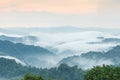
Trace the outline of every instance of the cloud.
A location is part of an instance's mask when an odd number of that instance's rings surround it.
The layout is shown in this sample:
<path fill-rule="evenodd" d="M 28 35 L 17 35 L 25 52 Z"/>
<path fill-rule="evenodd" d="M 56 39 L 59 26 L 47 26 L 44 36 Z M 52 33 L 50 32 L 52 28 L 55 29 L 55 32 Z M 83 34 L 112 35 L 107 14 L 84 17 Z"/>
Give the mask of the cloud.
<path fill-rule="evenodd" d="M 119 24 L 120 18 L 119 14 L 120 12 L 120 1 L 116 0 L 1 0 L 0 3 L 0 23 L 1 21 L 0 27 L 10 27 L 10 26 L 14 27 L 18 26 L 21 27 L 29 26 L 27 27 L 40 26 L 64 26 L 68 25 L 72 26 L 93 27 L 93 26 L 98 27 L 105 27 L 109 28 L 112 27 L 119 28 L 120 26 L 120 22 Z"/>

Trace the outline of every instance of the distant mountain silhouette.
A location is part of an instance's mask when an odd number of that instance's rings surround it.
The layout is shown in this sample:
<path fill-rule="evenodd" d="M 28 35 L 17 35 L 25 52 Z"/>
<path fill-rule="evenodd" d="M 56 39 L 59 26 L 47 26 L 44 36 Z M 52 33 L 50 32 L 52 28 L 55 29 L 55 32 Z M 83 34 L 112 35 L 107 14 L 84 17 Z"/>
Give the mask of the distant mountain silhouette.
<path fill-rule="evenodd" d="M 2 52 L 6 54 L 15 55 L 30 55 L 34 54 L 32 55 L 39 54 L 43 55 L 47 54 L 51 54 L 53 53 L 48 50 L 44 48 L 37 46 L 31 45 L 27 45 L 20 43 L 13 43 L 9 41 L 1 41 L 0 39 L 0 52 Z"/>
<path fill-rule="evenodd" d="M 5 41 L 5 40 L 10 41 L 16 43 L 24 43 L 30 41 L 28 42 L 33 43 L 37 41 L 38 41 L 37 37 L 33 36 L 29 36 L 21 37 L 17 37 L 4 35 L 0 35 L 0 40 Z"/>

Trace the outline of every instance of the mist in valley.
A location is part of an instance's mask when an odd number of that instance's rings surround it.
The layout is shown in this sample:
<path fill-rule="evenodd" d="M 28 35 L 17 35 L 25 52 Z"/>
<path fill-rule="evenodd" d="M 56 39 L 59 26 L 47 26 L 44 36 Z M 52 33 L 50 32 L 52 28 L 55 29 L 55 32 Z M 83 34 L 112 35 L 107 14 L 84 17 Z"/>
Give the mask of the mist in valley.
<path fill-rule="evenodd" d="M 36 28 L 32 28 L 28 29 L 27 28 L 19 29 L 7 29 L 9 33 L 0 33 L 0 40 L 6 40 L 10 41 L 14 43 L 21 43 L 26 45 L 30 45 L 39 46 L 44 48 L 48 50 L 54 54 L 55 55 L 39 55 L 41 54 L 33 55 L 27 55 L 22 61 L 26 64 L 32 66 L 34 66 L 40 68 L 49 68 L 53 67 L 58 66 L 61 60 L 72 56 L 79 56 L 82 54 L 86 54 L 86 53 L 91 51 L 100 52 L 106 52 L 113 48 L 114 47 L 120 44 L 120 35 L 119 35 L 115 33 L 114 34 L 109 32 L 110 31 L 103 32 L 98 30 L 94 31 L 94 29 L 92 30 L 83 29 L 79 28 L 74 28 L 72 27 L 73 30 L 72 31 L 67 28 L 63 31 L 54 32 L 57 28 L 54 29 L 55 28 L 50 29 L 51 31 L 53 30 L 53 33 L 50 33 L 47 28 L 42 28 L 45 30 L 41 31 L 40 30 L 36 31 Z M 111 59 L 99 59 L 101 60 L 82 58 L 84 57 L 79 57 L 78 59 L 74 59 L 67 63 L 71 66 L 73 65 L 77 65 L 80 67 L 84 69 L 91 68 L 94 66 L 105 64 L 110 65 L 115 63 L 110 60 Z M 14 34 L 10 31 L 16 32 L 17 31 L 22 31 L 23 29 L 26 34 L 22 33 L 16 34 L 18 33 Z M 108 39 L 107 40 L 107 41 L 104 40 Z M 38 27 L 37 29 L 39 29 Z M 59 30 L 59 28 L 57 29 Z M 76 31 L 77 30 L 79 31 Z"/>

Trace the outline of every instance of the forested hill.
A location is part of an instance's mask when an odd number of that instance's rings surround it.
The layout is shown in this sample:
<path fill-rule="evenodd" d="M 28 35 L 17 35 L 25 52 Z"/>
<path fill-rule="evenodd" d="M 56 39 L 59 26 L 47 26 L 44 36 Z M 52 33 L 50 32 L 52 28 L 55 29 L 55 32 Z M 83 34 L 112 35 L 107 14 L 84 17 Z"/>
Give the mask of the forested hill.
<path fill-rule="evenodd" d="M 54 53 L 45 48 L 38 46 L 31 45 L 27 45 L 20 43 L 15 43 L 8 41 L 1 41 L 0 39 L 0 56 L 9 56 L 14 57 L 20 60 L 26 64 L 29 65 L 37 67 L 41 68 L 40 67 L 44 68 L 42 67 L 46 68 L 47 67 L 51 67 L 52 63 L 51 64 L 47 58 L 55 55 Z"/>
<path fill-rule="evenodd" d="M 20 43 L 13 43 L 9 41 L 1 41 L 0 39 L 0 52 L 5 54 L 9 54 L 14 56 L 17 55 L 15 56 L 20 55 L 28 55 L 35 54 L 33 55 L 38 54 L 44 55 L 47 54 L 53 55 L 51 54 L 53 53 L 48 50 L 44 48 L 37 46 L 31 45 L 27 45 Z"/>
<path fill-rule="evenodd" d="M 8 59 L 2 58 L 0 58 L 0 80 L 21 80 L 24 75 L 29 73 L 30 74 L 39 75 L 37 76 L 41 76 L 44 78 L 42 79 L 36 79 L 35 76 L 28 76 L 23 79 L 22 80 L 29 80 L 29 78 L 34 77 L 34 79 L 32 80 L 120 80 L 120 67 L 108 66 L 104 65 L 101 67 L 98 66 L 93 68 L 90 70 L 84 71 L 77 67 L 78 66 L 70 67 L 69 66 L 65 64 L 61 64 L 60 66 L 49 69 L 40 69 L 33 67 L 27 66 L 23 66 L 20 64 L 15 62 L 15 60 Z"/>
<path fill-rule="evenodd" d="M 45 80 L 48 80 L 48 78 L 52 78 L 54 80 L 83 80 L 83 77 L 84 71 L 78 68 L 76 67 L 78 66 L 72 67 L 70 67 L 65 64 L 61 64 L 59 67 L 55 67 L 50 69 L 39 69 L 34 67 L 26 66 L 22 66 L 22 65 L 15 62 L 15 60 L 6 59 L 4 58 L 0 58 L 0 78 L 5 78 L 10 80 L 10 79 L 12 80 L 14 78 L 18 79 L 22 77 L 24 75 L 28 73 L 39 75 L 43 76 Z"/>
<path fill-rule="evenodd" d="M 72 56 L 62 59 L 59 63 L 59 64 L 64 63 L 68 64 L 70 66 L 78 65 L 79 67 L 85 69 L 92 68 L 94 66 L 100 66 L 104 64 L 109 65 L 117 65 L 115 66 L 120 65 L 120 46 L 119 45 L 117 46 L 112 48 L 106 52 L 95 52 L 91 51 L 87 53 L 83 53 L 82 55 L 78 56 Z"/>

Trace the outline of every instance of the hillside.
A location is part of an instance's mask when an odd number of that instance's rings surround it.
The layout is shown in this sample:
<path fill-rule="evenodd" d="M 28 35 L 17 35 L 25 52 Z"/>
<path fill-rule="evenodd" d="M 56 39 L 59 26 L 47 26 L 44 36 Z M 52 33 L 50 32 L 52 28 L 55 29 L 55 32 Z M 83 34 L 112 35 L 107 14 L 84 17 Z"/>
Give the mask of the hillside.
<path fill-rule="evenodd" d="M 93 51 L 86 53 L 85 53 L 79 56 L 73 56 L 62 59 L 59 63 L 59 64 L 64 63 L 65 63 L 71 66 L 77 65 L 82 68 L 85 69 L 92 68 L 94 66 L 98 66 L 96 65 L 100 66 L 104 64 L 111 65 L 119 65 L 120 63 L 120 46 L 115 46 L 117 47 L 114 47 L 108 51 L 106 52 L 91 52 Z"/>
<path fill-rule="evenodd" d="M 22 66 L 22 65 L 15 62 L 15 60 L 6 59 L 4 58 L 0 58 L 0 79 L 6 78 L 6 80 L 15 80 L 19 79 L 24 75 L 28 73 L 39 75 L 43 76 L 45 80 L 48 80 L 48 78 L 52 78 L 54 80 L 62 79 L 63 80 L 83 80 L 83 77 L 84 71 L 80 70 L 82 69 L 77 68 L 77 66 L 73 67 L 70 67 L 65 64 L 61 64 L 59 67 L 55 67 L 50 69 L 39 69 L 34 67 L 26 66 Z M 72 75 L 74 76 L 71 76 Z"/>
<path fill-rule="evenodd" d="M 24 62 L 28 65 L 34 66 L 45 67 L 47 67 L 45 66 L 49 63 L 48 62 L 46 59 L 46 57 L 50 57 L 54 55 L 53 53 L 46 49 L 39 46 L 30 45 L 26 45 L 21 43 L 13 43 L 9 41 L 1 41 L 0 39 L 0 56 L 12 56 L 19 59 Z"/>

